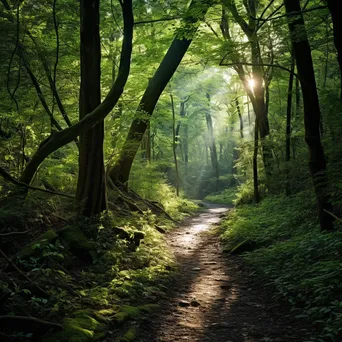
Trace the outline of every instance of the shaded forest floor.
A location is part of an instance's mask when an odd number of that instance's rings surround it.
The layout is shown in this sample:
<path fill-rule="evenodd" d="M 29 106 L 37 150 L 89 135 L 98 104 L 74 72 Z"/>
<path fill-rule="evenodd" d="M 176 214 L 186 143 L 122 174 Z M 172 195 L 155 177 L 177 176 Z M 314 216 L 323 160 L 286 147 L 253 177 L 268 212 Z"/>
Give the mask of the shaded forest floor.
<path fill-rule="evenodd" d="M 209 205 L 209 209 L 195 217 L 187 219 L 181 226 L 170 233 L 167 238 L 179 264 L 178 276 L 171 286 L 168 294 L 160 303 L 160 308 L 144 325 L 143 331 L 139 333 L 138 341 L 213 341 L 217 342 L 270 341 L 305 341 L 309 339 L 309 331 L 286 309 L 272 302 L 272 293 L 268 292 L 248 276 L 248 271 L 243 267 L 240 257 L 224 254 L 216 233 L 215 225 L 219 224 L 221 217 L 228 209 L 217 205 Z"/>

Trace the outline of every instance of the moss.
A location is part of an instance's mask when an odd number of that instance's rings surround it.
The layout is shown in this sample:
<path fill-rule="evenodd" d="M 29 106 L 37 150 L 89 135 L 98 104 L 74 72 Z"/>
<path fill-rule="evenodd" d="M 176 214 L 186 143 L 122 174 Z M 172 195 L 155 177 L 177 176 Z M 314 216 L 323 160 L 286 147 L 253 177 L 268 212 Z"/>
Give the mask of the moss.
<path fill-rule="evenodd" d="M 71 252 L 75 255 L 80 259 L 86 262 L 92 262 L 92 257 L 91 252 L 93 248 L 92 244 L 78 227 L 70 226 L 65 227 L 65 228 L 58 232 L 58 234 L 67 244 Z"/>
<path fill-rule="evenodd" d="M 107 317 L 107 316 L 111 316 L 114 315 L 117 310 L 113 309 L 103 309 L 98 311 L 97 310 L 96 314 Z"/>
<path fill-rule="evenodd" d="M 130 327 L 128 331 L 125 334 L 125 335 L 120 338 L 120 341 L 125 342 L 131 342 L 136 340 L 137 334 L 137 328 L 135 327 Z"/>
<path fill-rule="evenodd" d="M 111 317 L 117 312 L 117 307 L 115 311 L 115 309 L 106 309 L 95 311 L 93 314 L 96 319 L 101 322 L 106 323 L 110 322 L 111 321 Z"/>
<path fill-rule="evenodd" d="M 115 314 L 115 318 L 118 323 L 124 323 L 125 321 L 135 319 L 139 317 L 143 317 L 145 313 L 150 313 L 155 310 L 160 306 L 156 304 L 145 304 L 147 305 L 136 306 L 138 307 L 133 306 L 125 305 L 121 307 L 119 313 Z"/>
<path fill-rule="evenodd" d="M 57 333 L 52 333 L 47 335 L 43 340 L 43 342 L 83 342 L 94 341 L 104 337 L 105 335 L 105 325 L 99 322 L 98 320 L 91 316 L 91 312 L 86 310 L 81 310 L 73 313 L 73 317 L 69 317 L 64 319 L 63 326 L 64 331 Z"/>
<path fill-rule="evenodd" d="M 54 242 L 58 237 L 57 233 L 53 230 L 49 230 L 44 233 L 37 239 L 25 247 L 24 247 L 20 253 L 20 257 L 23 258 L 28 258 L 32 256 L 35 256 L 39 254 L 41 249 L 49 244 Z"/>

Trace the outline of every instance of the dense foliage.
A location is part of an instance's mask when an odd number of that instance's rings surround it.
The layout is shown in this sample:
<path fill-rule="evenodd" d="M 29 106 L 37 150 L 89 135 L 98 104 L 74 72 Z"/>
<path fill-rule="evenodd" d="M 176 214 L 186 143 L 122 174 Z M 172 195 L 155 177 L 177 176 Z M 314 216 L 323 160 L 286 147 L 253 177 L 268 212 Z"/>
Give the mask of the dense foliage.
<path fill-rule="evenodd" d="M 342 330 L 340 272 L 342 197 L 341 43 L 341 3 L 333 0 L 248 0 L 163 1 L 153 0 L 29 1 L 0 0 L 0 241 L 1 263 L 0 318 L 10 315 L 38 317 L 60 322 L 83 342 L 108 333 L 121 335 L 116 331 L 108 330 L 108 322 L 120 323 L 150 311 L 149 298 L 163 295 L 163 281 L 170 276 L 173 263 L 161 236 L 175 222 L 197 209 L 189 198 L 237 205 L 223 225 L 222 238 L 227 250 L 234 253 L 247 252 L 246 260 L 273 288 L 319 327 L 324 339 L 340 340 Z M 38 329 L 18 331 L 9 324 L 0 334 L 24 339 L 41 338 L 47 332 L 42 323 L 35 322 Z M 134 329 L 128 331 L 124 340 L 134 340 Z M 63 338 L 48 334 L 46 341 Z"/>

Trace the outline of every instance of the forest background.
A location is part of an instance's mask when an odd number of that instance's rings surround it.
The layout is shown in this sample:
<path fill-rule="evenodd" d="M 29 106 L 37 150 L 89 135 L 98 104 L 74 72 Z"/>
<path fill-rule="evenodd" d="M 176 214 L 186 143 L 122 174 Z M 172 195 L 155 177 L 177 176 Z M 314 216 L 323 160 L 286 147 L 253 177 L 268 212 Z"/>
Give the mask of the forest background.
<path fill-rule="evenodd" d="M 178 219 L 195 209 L 189 198 L 231 203 L 233 199 L 236 207 L 223 224 L 221 235 L 228 251 L 238 253 L 248 251 L 246 258 L 292 306 L 303 309 L 299 315 L 314 322 L 325 338 L 338 339 L 342 330 L 342 319 L 340 291 L 342 242 L 339 230 L 342 198 L 341 165 L 341 60 L 342 50 L 341 5 L 335 1 L 224 0 L 162 1 L 135 0 L 103 1 L 17 1 L 1 0 L 0 75 L 0 148 L 1 198 L 0 221 L 4 242 L 1 247 L 5 262 L 11 254 L 36 279 L 48 269 L 56 269 L 47 258 L 53 256 L 58 265 L 66 266 L 65 255 L 59 251 L 81 239 L 85 244 L 71 249 L 84 262 L 94 264 L 110 251 L 128 256 L 132 243 L 136 247 L 143 238 L 157 248 L 155 254 L 135 256 L 146 261 L 160 256 L 162 244 L 153 227 L 167 231 L 170 219 Z M 8 279 L 3 282 L 5 309 L 16 307 L 27 293 L 16 291 L 12 281 Z M 116 238 L 95 257 L 89 242 L 99 244 L 114 233 L 124 239 L 125 243 Z M 30 315 L 42 314 L 40 305 L 30 311 Z M 119 280 L 120 266 L 111 277 Z M 23 247 L 33 241 L 33 251 Z M 61 301 L 59 296 L 47 305 Z M 61 317 L 70 310 L 63 307 Z M 20 235 L 28 231 L 29 238 Z M 39 249 L 41 256 L 33 255 Z"/>

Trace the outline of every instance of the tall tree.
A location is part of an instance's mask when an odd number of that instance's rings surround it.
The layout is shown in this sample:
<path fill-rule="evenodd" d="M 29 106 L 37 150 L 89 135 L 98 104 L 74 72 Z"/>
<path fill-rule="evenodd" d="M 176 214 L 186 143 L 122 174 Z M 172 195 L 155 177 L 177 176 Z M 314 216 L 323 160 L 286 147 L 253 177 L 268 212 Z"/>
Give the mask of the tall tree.
<path fill-rule="evenodd" d="M 244 56 L 236 50 L 227 52 L 231 55 L 232 63 L 229 64 L 221 62 L 221 65 L 230 65 L 234 67 L 251 101 L 255 114 L 259 118 L 258 126 L 260 134 L 262 148 L 262 152 L 265 170 L 267 175 L 271 175 L 271 162 L 272 154 L 269 147 L 265 141 L 270 132 L 268 116 L 268 103 L 267 99 L 268 89 L 271 79 L 270 69 L 264 69 L 258 32 L 260 28 L 259 23 L 256 17 L 258 2 L 254 0 L 242 2 L 248 17 L 247 22 L 239 12 L 235 0 L 224 0 L 223 4 L 221 24 L 221 29 L 224 39 L 230 43 L 230 46 L 234 46 L 230 31 L 228 13 L 230 12 L 234 19 L 248 39 L 250 50 L 251 61 L 247 62 Z M 251 66 L 252 70 L 252 75 L 247 74 L 243 66 Z M 250 88 L 253 83 L 253 89 Z"/>
<path fill-rule="evenodd" d="M 90 129 L 95 125 L 103 120 L 107 116 L 117 103 L 122 93 L 128 77 L 130 69 L 130 63 L 132 48 L 133 26 L 134 22 L 133 19 L 132 0 L 124 0 L 119 2 L 121 3 L 124 23 L 123 40 L 118 74 L 116 80 L 105 98 L 100 105 L 90 112 L 81 120 L 77 123 L 59 132 L 55 132 L 40 144 L 39 148 L 27 165 L 20 178 L 21 182 L 28 184 L 30 184 L 35 173 L 43 161 L 51 154 L 72 141 L 84 131 Z"/>
<path fill-rule="evenodd" d="M 114 183 L 119 184 L 127 185 L 131 168 L 136 154 L 138 150 L 150 119 L 160 96 L 163 91 L 181 62 L 193 39 L 201 21 L 204 17 L 207 11 L 212 4 L 214 0 L 192 0 L 186 13 L 182 26 L 177 32 L 176 36 L 173 40 L 167 52 L 154 75 L 150 80 L 148 85 L 142 97 L 137 110 L 137 118 L 132 122 L 125 142 L 120 154 L 119 160 L 116 163 L 110 170 L 109 175 Z"/>
<path fill-rule="evenodd" d="M 341 101 L 342 99 L 342 2 L 338 0 L 326 0 L 330 11 L 333 23 L 334 31 L 334 39 L 335 45 L 337 52 L 337 57 L 340 69 L 341 90 L 340 97 Z"/>
<path fill-rule="evenodd" d="M 216 181 L 216 190 L 218 190 L 219 170 L 219 165 L 217 156 L 217 152 L 215 138 L 213 129 L 213 125 L 211 113 L 211 97 L 209 93 L 205 93 L 208 101 L 208 107 L 206 111 L 205 112 L 207 127 L 208 128 L 209 144 L 210 156 L 213 170 L 215 175 Z"/>
<path fill-rule="evenodd" d="M 285 150 L 286 148 L 285 158 L 286 162 L 290 162 L 291 152 L 291 133 L 292 129 L 291 125 L 292 113 L 292 106 L 293 90 L 294 76 L 295 62 L 293 52 L 291 54 L 291 72 L 289 78 L 288 90 L 287 105 L 286 126 L 286 137 Z M 285 188 L 287 197 L 290 193 L 290 186 L 288 178 L 288 169 L 286 172 L 286 183 Z"/>
<path fill-rule="evenodd" d="M 305 138 L 309 151 L 309 166 L 315 190 L 317 201 L 320 226 L 322 230 L 330 231 L 333 230 L 333 220 L 327 211 L 331 212 L 332 208 L 329 195 L 326 188 L 328 184 L 326 168 L 326 159 L 321 141 L 320 130 L 320 125 L 321 115 L 311 52 L 304 21 L 299 0 L 284 0 L 287 16 L 292 45 L 297 65 L 298 74 L 300 81 L 303 95 L 304 113 Z"/>
<path fill-rule="evenodd" d="M 80 0 L 80 51 L 81 73 L 79 120 L 81 120 L 89 113 L 99 106 L 101 102 L 101 57 L 100 34 L 100 0 Z M 104 132 L 104 121 L 102 120 L 90 129 L 82 131 L 80 135 L 79 170 L 76 198 L 80 213 L 86 216 L 90 216 L 98 214 L 107 209 L 106 190 L 104 162 L 103 148 Z"/>

